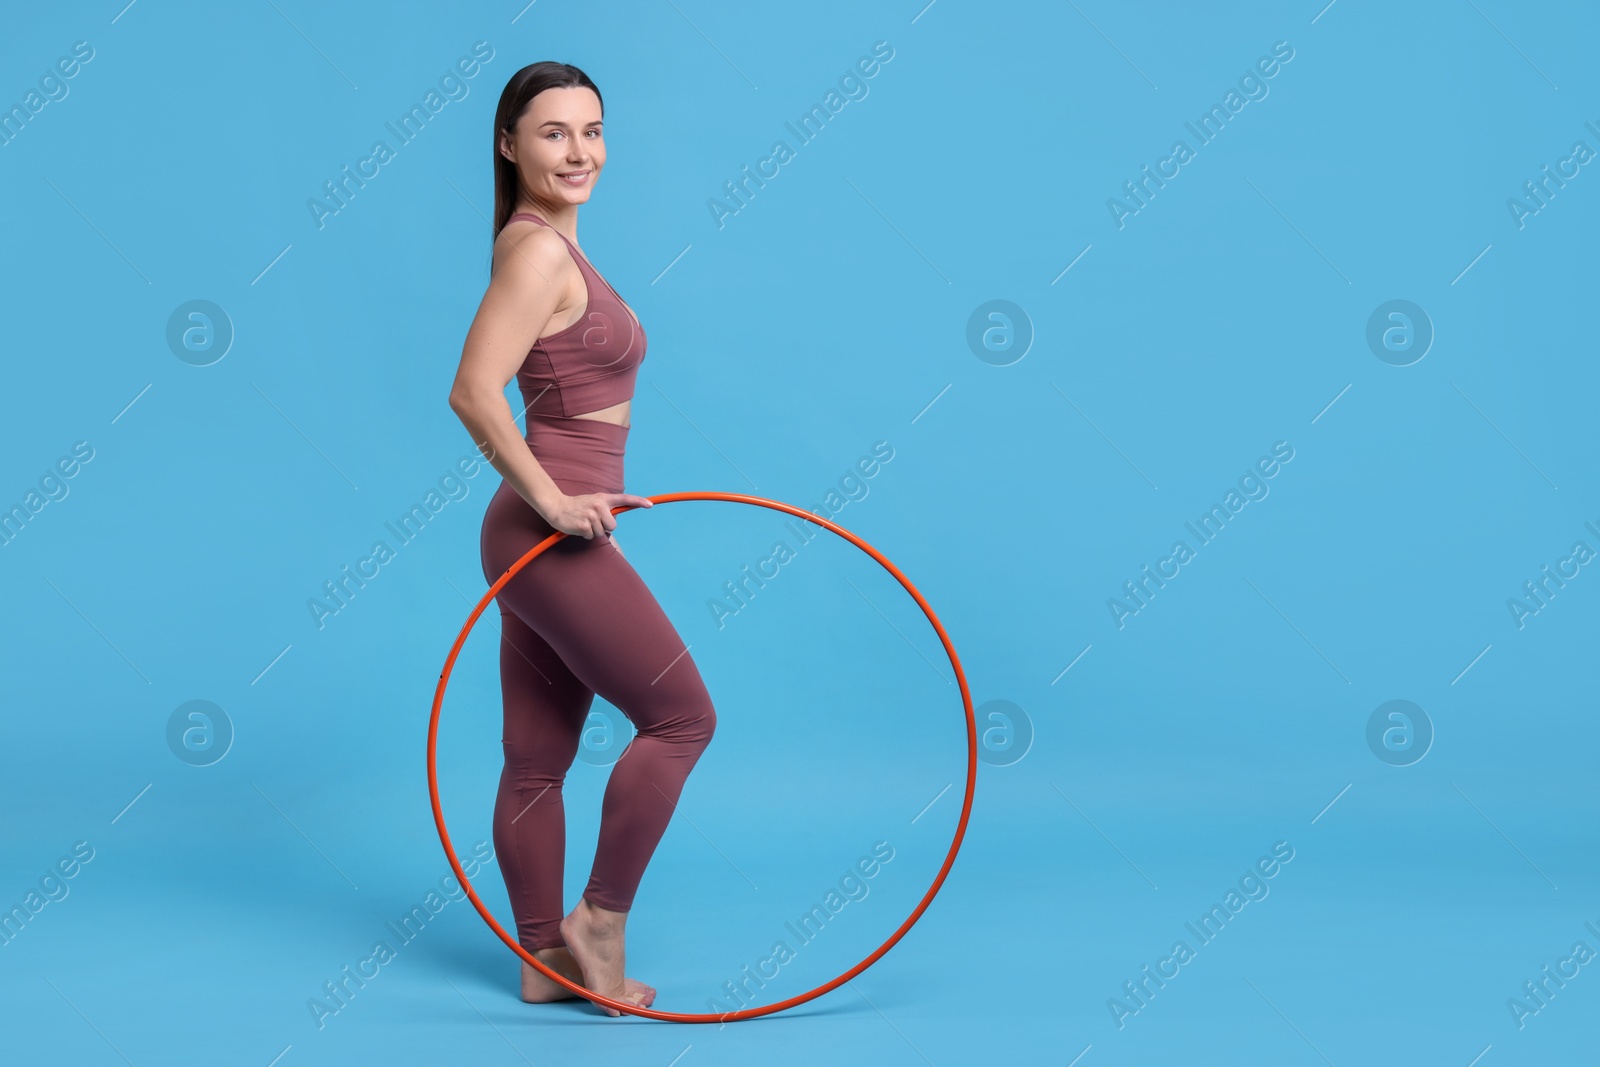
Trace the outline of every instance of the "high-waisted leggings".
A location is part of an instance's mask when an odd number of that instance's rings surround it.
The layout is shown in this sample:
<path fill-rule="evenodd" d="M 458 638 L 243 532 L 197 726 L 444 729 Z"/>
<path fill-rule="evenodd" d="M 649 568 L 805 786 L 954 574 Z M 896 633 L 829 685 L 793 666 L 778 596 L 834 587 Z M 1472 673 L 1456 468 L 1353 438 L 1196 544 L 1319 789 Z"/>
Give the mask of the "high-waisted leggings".
<path fill-rule="evenodd" d="M 686 646 L 653 595 L 608 535 L 563 537 L 518 573 L 500 593 L 504 765 L 493 815 L 493 839 L 516 921 L 519 943 L 528 951 L 562 945 L 565 820 L 562 787 L 596 693 L 629 717 L 638 732 L 613 767 L 604 793 L 595 859 L 583 898 L 604 909 L 629 912 L 643 873 L 667 827 L 688 775 L 714 734 L 715 712 L 705 684 Z M 627 427 L 599 420 L 529 415 L 527 441 L 536 458 L 566 494 L 622 491 L 622 466 Z M 480 533 L 485 580 L 491 583 L 554 529 L 508 484 L 502 483 L 487 508 Z"/>

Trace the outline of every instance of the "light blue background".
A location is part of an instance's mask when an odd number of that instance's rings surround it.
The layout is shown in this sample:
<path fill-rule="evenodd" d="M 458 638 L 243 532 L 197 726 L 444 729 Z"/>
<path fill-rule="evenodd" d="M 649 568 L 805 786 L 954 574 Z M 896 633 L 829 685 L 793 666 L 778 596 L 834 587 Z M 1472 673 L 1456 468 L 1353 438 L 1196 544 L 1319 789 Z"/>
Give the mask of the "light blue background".
<path fill-rule="evenodd" d="M 80 39 L 95 55 L 0 151 L 7 212 L 0 504 L 16 503 L 79 440 L 95 455 L 0 552 L 6 711 L 0 905 L 18 903 L 79 840 L 94 856 L 0 952 L 4 1061 L 96 1064 L 605 1063 L 976 1063 L 1550 1064 L 1594 1048 L 1600 975 L 1587 965 L 1519 1028 L 1507 1003 L 1581 941 L 1600 951 L 1594 643 L 1600 581 L 1587 566 L 1520 628 L 1506 602 L 1600 525 L 1594 458 L 1594 246 L 1600 191 L 1588 165 L 1519 226 L 1507 204 L 1580 141 L 1600 149 L 1594 11 L 1581 4 L 813 4 L 777 11 L 710 3 L 435 5 L 115 3 L 12 10 L 0 39 L 0 104 L 10 107 Z M 900 564 L 949 628 L 978 706 L 1010 700 L 1023 716 L 992 720 L 966 842 L 941 893 L 897 947 L 848 986 L 787 1012 L 721 1028 L 604 1017 L 587 1002 L 526 1006 L 516 997 L 517 958 L 457 899 L 320 1027 L 308 1005 L 448 873 L 427 803 L 423 747 L 434 682 L 482 582 L 477 530 L 498 476 L 486 469 L 320 630 L 306 605 L 472 448 L 444 399 L 488 273 L 491 114 L 511 73 L 542 58 L 580 65 L 605 93 L 609 162 L 579 227 L 581 244 L 650 330 L 626 459 L 631 493 L 724 489 L 814 507 L 879 440 L 895 454 L 835 518 Z M 862 553 L 823 534 L 719 631 L 706 603 L 785 533 L 780 515 L 726 504 L 678 504 L 620 517 L 618 539 L 678 625 L 717 701 L 720 725 L 642 887 L 629 929 L 629 972 L 659 987 L 658 1009 L 698 1012 L 881 840 L 895 856 L 762 991 L 768 1004 L 846 971 L 899 926 L 939 870 L 960 812 L 966 729 L 952 672 L 916 604 Z M 439 765 L 446 813 L 461 852 L 487 838 L 500 755 L 496 634 L 486 620 L 465 647 L 445 704 Z M 494 58 L 320 230 L 305 204 L 481 40 Z M 1107 605 L 1280 440 L 1295 451 L 1255 500 L 1120 629 Z M 197 368 L 167 347 L 168 317 L 196 298 L 219 304 L 237 333 L 224 359 Z M 188 766 L 167 745 L 173 710 L 197 698 L 224 708 L 235 736 L 219 762 Z M 1396 298 L 1421 306 L 1436 336 L 1423 359 L 1395 367 L 1367 346 L 1368 318 Z M 1416 703 L 1436 734 L 1423 759 L 1395 767 L 1367 745 L 1368 717 L 1389 699 Z M 586 880 L 606 770 L 580 761 L 568 783 L 570 899 Z M 1185 931 L 1279 841 L 1294 855 L 1209 945 Z M 894 54 L 809 144 L 787 130 L 881 40 Z M 1294 53 L 1208 145 L 1186 130 L 1278 43 Z M 1030 349 L 982 359 L 966 342 L 973 315 L 992 299 L 1020 306 Z M 1196 956 L 1119 1028 L 1108 1002 L 1182 937 Z M 1196 156 L 1120 227 L 1107 203 L 1182 137 Z M 781 138 L 795 157 L 720 228 L 707 204 Z M 491 863 L 474 884 L 509 925 L 503 882 Z"/>

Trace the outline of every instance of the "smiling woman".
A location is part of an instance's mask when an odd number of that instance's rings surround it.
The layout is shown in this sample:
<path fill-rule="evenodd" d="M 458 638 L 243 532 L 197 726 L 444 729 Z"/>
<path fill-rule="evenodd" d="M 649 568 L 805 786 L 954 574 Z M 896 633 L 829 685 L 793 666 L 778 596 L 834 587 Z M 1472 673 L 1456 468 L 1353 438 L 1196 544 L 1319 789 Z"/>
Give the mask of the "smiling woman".
<path fill-rule="evenodd" d="M 494 241 L 489 285 L 465 341 L 449 404 L 504 478 L 484 516 L 479 552 L 485 578 L 491 585 L 534 546 L 558 533 L 569 535 L 499 590 L 504 764 L 494 809 L 494 839 L 523 951 L 522 997 L 532 1003 L 573 997 L 556 976 L 620 1003 L 649 1006 L 656 990 L 625 976 L 624 926 L 643 875 L 670 821 L 687 778 L 712 738 L 716 718 L 710 695 L 684 642 L 644 582 L 611 540 L 616 507 L 651 507 L 650 499 L 623 492 L 623 464 L 636 376 L 647 346 L 639 319 L 577 246 L 578 207 L 588 201 L 606 164 L 602 97 L 589 76 L 567 64 L 541 61 L 517 71 L 503 91 L 493 130 L 495 185 Z M 577 906 L 563 916 L 565 819 L 561 788 L 597 694 L 630 718 L 638 732 L 610 772 L 590 879 Z M 515 377 L 527 412 L 525 437 L 517 429 L 504 390 Z"/>

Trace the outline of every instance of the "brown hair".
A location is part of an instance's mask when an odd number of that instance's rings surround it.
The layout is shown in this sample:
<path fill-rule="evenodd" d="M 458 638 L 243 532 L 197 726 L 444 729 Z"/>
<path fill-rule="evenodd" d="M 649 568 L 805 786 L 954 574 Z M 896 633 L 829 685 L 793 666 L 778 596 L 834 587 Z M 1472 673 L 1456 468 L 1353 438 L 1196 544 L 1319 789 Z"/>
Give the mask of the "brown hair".
<path fill-rule="evenodd" d="M 502 92 L 496 112 L 493 134 L 495 201 L 492 238 L 497 236 L 514 212 L 518 190 L 518 172 L 515 164 L 500 153 L 500 140 L 502 133 L 513 134 L 522 113 L 537 94 L 549 88 L 587 87 L 600 99 L 602 118 L 604 111 L 603 98 L 591 79 L 580 69 L 572 65 L 551 61 L 542 61 L 525 66 L 512 75 Z"/>

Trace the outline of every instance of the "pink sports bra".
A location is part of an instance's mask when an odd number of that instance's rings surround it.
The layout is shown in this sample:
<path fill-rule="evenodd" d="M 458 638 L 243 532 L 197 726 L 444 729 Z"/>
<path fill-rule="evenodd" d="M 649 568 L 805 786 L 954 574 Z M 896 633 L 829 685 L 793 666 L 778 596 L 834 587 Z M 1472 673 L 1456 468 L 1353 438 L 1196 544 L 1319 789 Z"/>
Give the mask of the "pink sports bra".
<path fill-rule="evenodd" d="M 639 364 L 644 360 L 647 341 L 642 325 L 617 294 L 564 234 L 536 215 L 518 212 L 509 218 L 532 220 L 553 230 L 562 238 L 584 278 L 588 300 L 582 319 L 554 334 L 537 339 L 516 374 L 528 413 L 569 418 L 632 399 Z"/>

